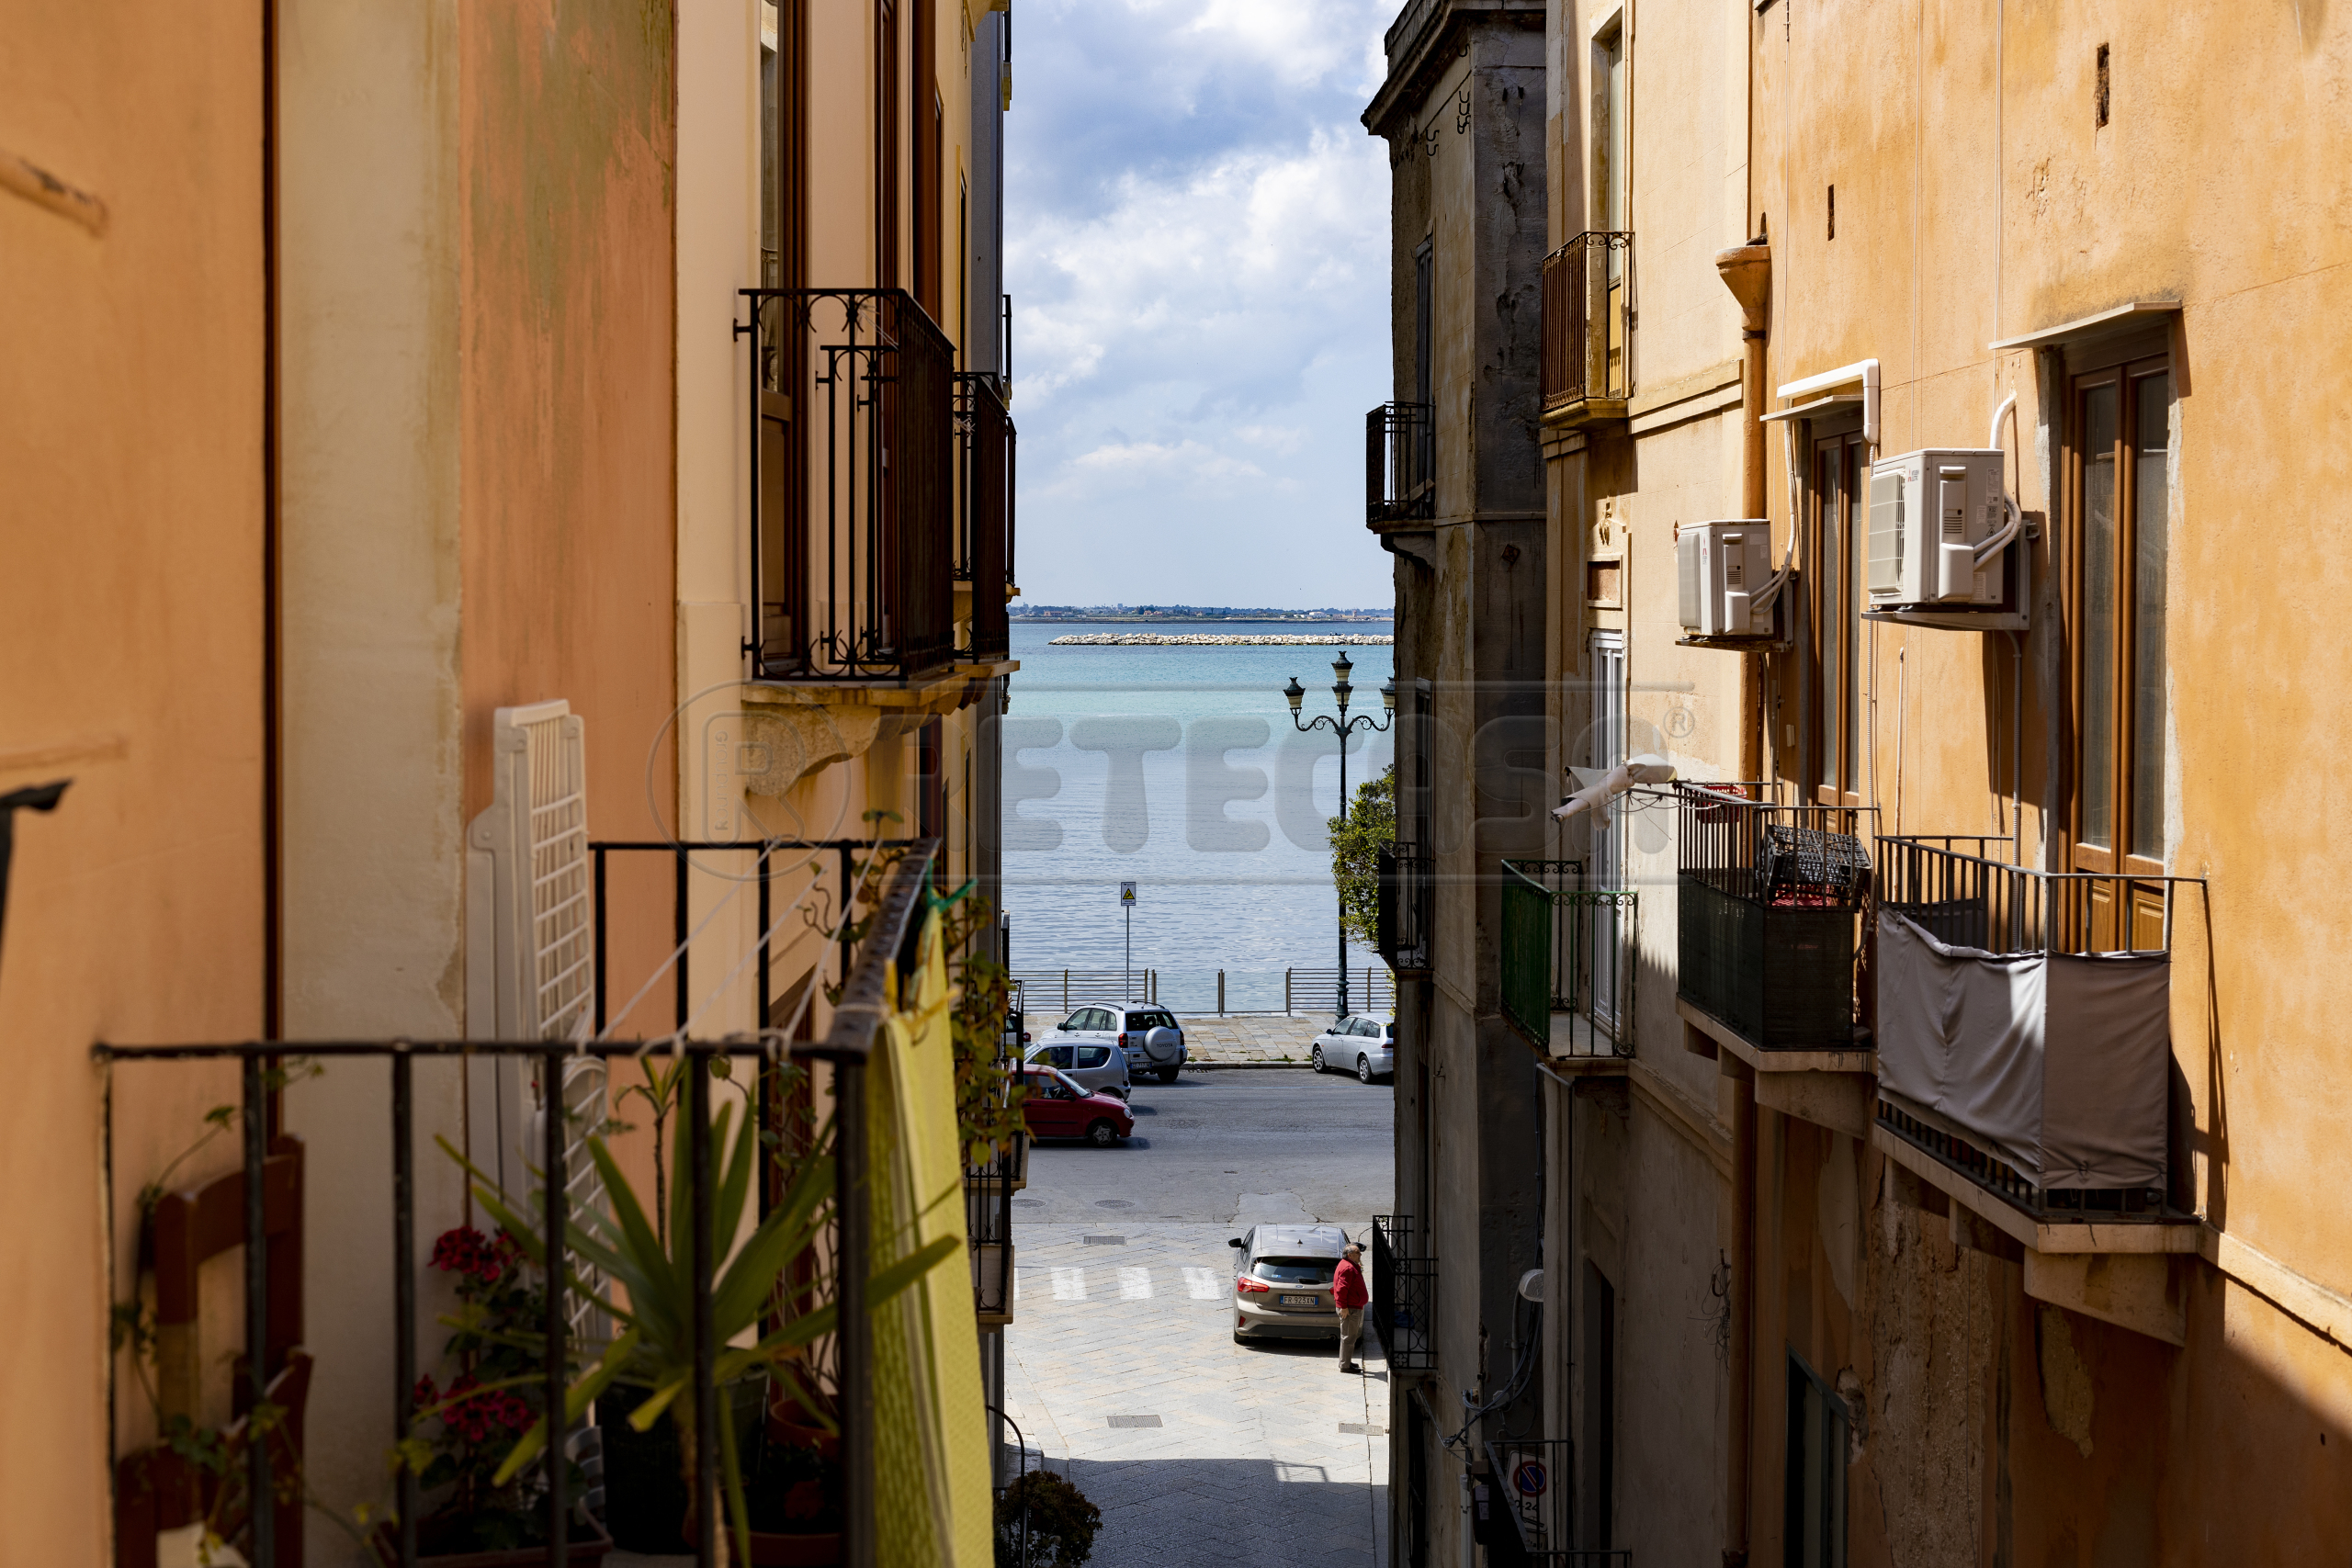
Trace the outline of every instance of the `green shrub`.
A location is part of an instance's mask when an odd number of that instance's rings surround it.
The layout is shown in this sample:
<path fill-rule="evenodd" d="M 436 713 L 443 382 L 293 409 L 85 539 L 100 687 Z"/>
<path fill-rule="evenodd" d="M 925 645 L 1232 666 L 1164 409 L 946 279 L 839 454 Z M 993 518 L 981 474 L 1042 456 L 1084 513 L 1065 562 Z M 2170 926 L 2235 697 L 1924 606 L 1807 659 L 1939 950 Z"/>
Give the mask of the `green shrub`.
<path fill-rule="evenodd" d="M 1023 1513 L 1028 1515 L 1028 1568 L 1080 1568 L 1089 1559 L 1102 1519 L 1100 1512 L 1071 1482 L 1045 1470 L 1026 1473 L 1006 1488 L 997 1506 L 997 1568 L 1022 1568 Z"/>

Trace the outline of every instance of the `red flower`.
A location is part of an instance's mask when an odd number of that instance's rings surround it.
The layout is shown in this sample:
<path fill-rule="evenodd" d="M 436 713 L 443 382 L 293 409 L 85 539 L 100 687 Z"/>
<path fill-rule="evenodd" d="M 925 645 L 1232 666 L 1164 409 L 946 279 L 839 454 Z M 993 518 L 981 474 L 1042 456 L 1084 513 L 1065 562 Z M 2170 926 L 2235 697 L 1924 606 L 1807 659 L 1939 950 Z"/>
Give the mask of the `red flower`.
<path fill-rule="evenodd" d="M 472 1227 L 458 1227 L 443 1233 L 435 1241 L 431 1261 L 433 1267 L 445 1271 L 477 1274 L 491 1246 L 487 1237 Z"/>
<path fill-rule="evenodd" d="M 798 1482 L 787 1490 L 783 1503 L 786 1518 L 797 1520 L 812 1519 L 821 1514 L 824 1507 L 824 1494 L 820 1481 L 810 1479 Z"/>

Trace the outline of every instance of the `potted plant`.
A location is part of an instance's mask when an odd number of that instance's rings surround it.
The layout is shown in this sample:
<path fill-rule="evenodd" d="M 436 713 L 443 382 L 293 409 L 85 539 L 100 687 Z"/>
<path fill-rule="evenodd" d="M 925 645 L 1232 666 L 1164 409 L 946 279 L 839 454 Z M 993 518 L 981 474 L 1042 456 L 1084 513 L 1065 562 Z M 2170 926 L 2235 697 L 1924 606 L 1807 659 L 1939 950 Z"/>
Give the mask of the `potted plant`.
<path fill-rule="evenodd" d="M 1043 1469 L 1025 1472 L 1006 1487 L 997 1502 L 996 1551 L 998 1568 L 1079 1568 L 1088 1561 L 1101 1524 L 1101 1511 L 1069 1481 Z"/>
<path fill-rule="evenodd" d="M 414 1392 L 415 1425 L 395 1459 L 415 1471 L 421 1491 L 441 1495 L 436 1506 L 417 1522 L 419 1560 L 450 1568 L 530 1568 L 544 1560 L 547 1537 L 545 1466 L 502 1476 L 502 1461 L 541 1415 L 543 1395 L 535 1325 L 544 1323 L 545 1286 L 531 1280 L 514 1235 L 503 1228 L 493 1236 L 461 1226 L 437 1237 L 430 1266 L 454 1279 L 459 1311 L 443 1320 L 456 1330 L 444 1348 L 461 1369 L 444 1389 L 430 1373 L 420 1380 Z M 579 1565 L 599 1563 L 613 1543 L 594 1519 L 575 1516 L 567 1561 Z M 396 1537 L 389 1522 L 378 1530 L 379 1549 L 388 1562 L 396 1560 Z M 575 1472 L 566 1495 L 578 1497 L 585 1488 Z"/>
<path fill-rule="evenodd" d="M 793 1264 L 813 1252 L 828 1221 L 833 1167 L 819 1146 L 793 1164 L 782 1193 L 767 1216 L 718 1269 L 710 1298 L 718 1348 L 710 1389 L 695 1386 L 691 1199 L 696 1179 L 711 1180 L 714 1234 L 721 1239 L 738 1235 L 752 1188 L 761 1142 L 748 1117 L 738 1127 L 729 1105 L 719 1109 L 709 1133 L 715 1171 L 693 1172 L 689 1119 L 681 1117 L 673 1134 L 667 1224 L 655 1225 L 600 1134 L 585 1142 L 610 1203 L 610 1213 L 592 1209 L 574 1213 L 565 1234 L 569 1253 L 604 1274 L 602 1290 L 571 1274 L 569 1284 L 621 1330 L 570 1388 L 565 1420 L 576 1423 L 601 1394 L 617 1386 L 643 1391 L 621 1427 L 642 1435 L 668 1414 L 675 1438 L 680 1475 L 690 1488 L 696 1471 L 695 1404 L 701 1397 L 733 1397 L 731 1387 L 766 1372 L 807 1411 L 822 1408 L 805 1374 L 808 1348 L 832 1331 L 837 1305 L 829 1301 L 768 1327 Z M 735 1422 L 721 1421 L 718 1471 L 729 1531 L 740 1562 L 752 1561 L 744 1459 Z M 445 1140 L 442 1147 L 474 1178 L 476 1195 L 534 1263 L 543 1263 L 542 1247 L 524 1211 Z M 876 1306 L 892 1299 L 958 1251 L 956 1238 L 946 1236 L 871 1276 L 867 1300 Z M 544 1450 L 549 1428 L 541 1417 L 521 1436 L 491 1481 L 504 1485 Z M 520 1335 L 516 1340 L 536 1353 L 537 1340 Z"/>

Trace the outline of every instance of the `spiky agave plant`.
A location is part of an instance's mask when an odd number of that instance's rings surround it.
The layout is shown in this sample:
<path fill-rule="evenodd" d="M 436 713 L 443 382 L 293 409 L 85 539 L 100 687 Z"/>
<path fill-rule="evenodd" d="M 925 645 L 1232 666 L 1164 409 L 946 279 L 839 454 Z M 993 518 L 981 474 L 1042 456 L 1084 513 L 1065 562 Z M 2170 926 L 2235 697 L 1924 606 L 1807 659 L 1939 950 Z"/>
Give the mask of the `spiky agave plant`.
<path fill-rule="evenodd" d="M 645 1388 L 649 1393 L 628 1418 L 642 1433 L 667 1411 L 675 1425 L 684 1476 L 691 1496 L 697 1471 L 694 1339 L 694 1278 L 690 1127 L 683 1116 L 675 1128 L 666 1236 L 657 1230 L 601 1136 L 587 1139 L 588 1153 L 604 1183 L 611 1212 L 575 1213 L 565 1229 L 570 1254 L 604 1272 L 608 1286 L 600 1292 L 567 1269 L 571 1288 L 623 1329 L 571 1384 L 566 1399 L 565 1425 L 579 1421 L 597 1396 L 616 1383 Z M 754 1328 L 784 1290 L 786 1269 L 814 1247 L 828 1223 L 834 1166 L 829 1157 L 803 1157 L 791 1167 L 783 1198 L 718 1272 L 713 1283 L 714 1391 L 763 1367 L 813 1413 L 821 1409 L 801 1375 L 808 1348 L 834 1328 L 837 1306 L 828 1302 L 741 1347 L 730 1341 Z M 714 1235 L 722 1239 L 737 1235 L 758 1164 L 759 1138 L 748 1117 L 735 1128 L 731 1104 L 714 1119 L 710 1148 L 723 1153 L 723 1176 L 713 1191 Z M 546 1268 L 543 1238 L 519 1205 L 443 1139 L 442 1147 L 474 1178 L 476 1195 L 535 1264 Z M 867 1302 L 876 1306 L 895 1297 L 958 1251 L 957 1238 L 946 1236 L 871 1275 Z M 749 1561 L 749 1517 L 732 1422 L 718 1422 L 727 1511 L 743 1560 Z M 520 1438 L 497 1472 L 495 1484 L 503 1484 L 545 1450 L 549 1432 L 544 1416 Z"/>

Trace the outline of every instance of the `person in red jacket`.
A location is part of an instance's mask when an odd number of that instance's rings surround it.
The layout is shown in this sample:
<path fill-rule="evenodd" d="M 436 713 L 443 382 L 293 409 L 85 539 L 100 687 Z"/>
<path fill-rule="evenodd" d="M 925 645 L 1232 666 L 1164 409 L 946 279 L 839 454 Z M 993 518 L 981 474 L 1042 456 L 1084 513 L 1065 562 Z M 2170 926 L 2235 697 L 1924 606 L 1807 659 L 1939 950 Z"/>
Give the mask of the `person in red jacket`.
<path fill-rule="evenodd" d="M 1363 1248 L 1352 1242 L 1343 1249 L 1343 1258 L 1335 1269 L 1332 1299 L 1340 1319 L 1340 1370 L 1344 1373 L 1359 1373 L 1362 1370 L 1356 1359 L 1363 1325 L 1363 1309 L 1369 1299 L 1361 1267 Z"/>

